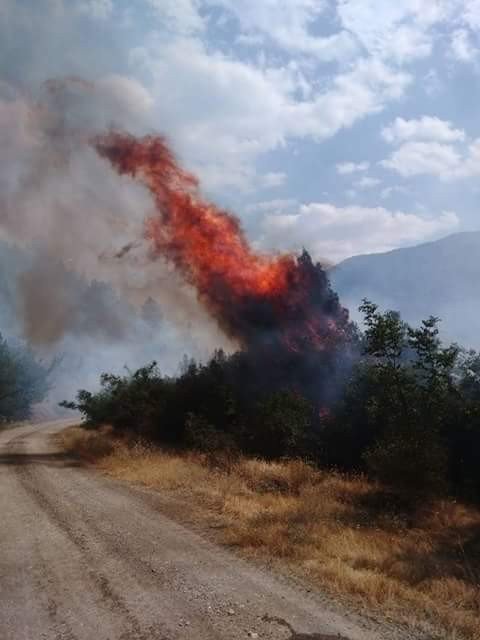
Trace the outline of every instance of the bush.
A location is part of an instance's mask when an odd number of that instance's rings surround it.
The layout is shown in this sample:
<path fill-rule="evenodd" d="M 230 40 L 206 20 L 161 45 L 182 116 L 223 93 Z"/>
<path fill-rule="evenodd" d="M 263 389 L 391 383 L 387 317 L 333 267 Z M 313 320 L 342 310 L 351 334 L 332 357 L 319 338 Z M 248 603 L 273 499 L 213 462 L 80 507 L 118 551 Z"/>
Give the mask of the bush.
<path fill-rule="evenodd" d="M 238 450 L 238 445 L 233 435 L 219 430 L 212 425 L 202 416 L 197 415 L 193 412 L 189 412 L 186 417 L 185 426 L 185 444 L 189 447 L 210 454 L 217 452 L 229 453 Z"/>
<path fill-rule="evenodd" d="M 256 405 L 252 419 L 253 428 L 249 433 L 249 449 L 254 453 L 269 458 L 277 458 L 282 456 L 295 457 L 301 456 L 307 453 L 307 443 L 313 420 L 313 409 L 306 399 L 294 391 L 285 390 L 269 394 Z"/>
<path fill-rule="evenodd" d="M 447 485 L 447 457 L 445 449 L 429 434 L 421 431 L 416 433 L 392 433 L 386 434 L 371 447 L 366 452 L 364 456 L 367 468 L 371 475 L 385 485 L 400 494 L 405 494 L 413 498 L 420 498 L 426 495 L 444 493 Z"/>

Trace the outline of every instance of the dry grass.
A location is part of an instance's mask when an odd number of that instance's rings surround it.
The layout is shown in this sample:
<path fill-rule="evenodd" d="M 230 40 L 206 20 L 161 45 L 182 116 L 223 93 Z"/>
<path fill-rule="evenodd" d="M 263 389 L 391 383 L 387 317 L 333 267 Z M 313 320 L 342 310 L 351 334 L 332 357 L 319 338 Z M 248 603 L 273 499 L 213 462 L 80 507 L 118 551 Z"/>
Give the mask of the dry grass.
<path fill-rule="evenodd" d="M 424 506 L 413 515 L 375 485 L 361 478 L 354 478 L 318 471 L 299 461 L 273 462 L 243 458 L 236 461 L 219 459 L 215 461 L 200 454 L 174 454 L 157 449 L 145 443 L 114 439 L 110 431 L 89 432 L 79 427 L 64 432 L 63 443 L 68 450 L 80 455 L 114 477 L 180 495 L 204 522 L 219 519 L 223 526 L 223 541 L 264 558 L 280 559 L 291 568 L 335 593 L 348 596 L 366 609 L 430 633 L 431 637 L 480 639 L 480 511 L 451 501 L 441 501 Z"/>

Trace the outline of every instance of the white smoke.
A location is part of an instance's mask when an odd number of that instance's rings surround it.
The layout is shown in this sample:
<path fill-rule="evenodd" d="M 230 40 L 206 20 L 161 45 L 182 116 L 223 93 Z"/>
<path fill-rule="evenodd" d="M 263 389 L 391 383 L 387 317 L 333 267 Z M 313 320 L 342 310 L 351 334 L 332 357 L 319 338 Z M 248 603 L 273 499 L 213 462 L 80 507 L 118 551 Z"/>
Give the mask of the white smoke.
<path fill-rule="evenodd" d="M 93 82 L 73 77 L 46 80 L 37 92 L 21 89 L 4 80 L 0 84 L 0 239 L 21 248 L 26 256 L 21 272 L 15 276 L 17 334 L 25 338 L 46 357 L 62 354 L 62 385 L 57 384 L 55 398 L 93 383 L 101 371 L 139 366 L 155 358 L 165 372 L 173 372 L 184 353 L 203 358 L 216 346 L 228 347 L 228 342 L 197 302 L 196 295 L 164 261 L 153 258 L 144 233 L 144 220 L 152 211 L 153 204 L 147 192 L 128 178 L 119 178 L 104 160 L 100 159 L 89 143 L 92 137 L 113 127 L 141 134 L 150 131 L 152 101 L 147 91 L 135 80 L 117 75 L 108 75 Z M 146 321 L 140 310 L 147 300 L 154 301 L 161 310 L 156 327 Z M 95 289 L 94 282 L 107 284 L 111 289 Z"/>

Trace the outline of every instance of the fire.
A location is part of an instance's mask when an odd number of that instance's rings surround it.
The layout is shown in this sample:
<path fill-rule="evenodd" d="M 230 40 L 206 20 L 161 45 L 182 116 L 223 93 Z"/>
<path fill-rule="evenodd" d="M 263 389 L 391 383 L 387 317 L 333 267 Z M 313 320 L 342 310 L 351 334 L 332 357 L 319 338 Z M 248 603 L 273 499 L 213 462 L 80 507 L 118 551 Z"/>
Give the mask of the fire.
<path fill-rule="evenodd" d="M 348 315 L 330 289 L 326 276 L 319 265 L 313 265 L 307 253 L 299 258 L 289 254 L 277 256 L 262 255 L 252 250 L 236 217 L 202 198 L 197 178 L 181 168 L 163 138 L 154 136 L 138 139 L 126 133 L 113 132 L 94 139 L 94 145 L 99 154 L 109 160 L 118 173 L 140 180 L 149 190 L 156 204 L 156 215 L 146 220 L 146 235 L 151 241 L 154 253 L 164 255 L 196 290 L 202 303 L 208 308 L 225 332 L 244 346 L 279 343 L 293 351 L 303 351 L 306 346 L 319 350 L 339 340 L 348 329 Z"/>

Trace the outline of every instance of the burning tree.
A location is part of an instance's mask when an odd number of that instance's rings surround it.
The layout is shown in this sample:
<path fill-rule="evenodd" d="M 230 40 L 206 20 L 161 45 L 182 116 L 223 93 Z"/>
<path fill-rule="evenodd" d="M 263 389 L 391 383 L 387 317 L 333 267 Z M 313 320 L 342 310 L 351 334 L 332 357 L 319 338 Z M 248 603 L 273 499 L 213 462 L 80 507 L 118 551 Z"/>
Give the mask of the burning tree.
<path fill-rule="evenodd" d="M 145 232 L 151 243 L 153 253 L 163 255 L 197 291 L 199 298 L 229 337 L 235 340 L 241 349 L 254 355 L 255 363 L 266 376 L 281 377 L 283 385 L 298 386 L 312 397 L 321 398 L 328 385 L 332 391 L 336 383 L 336 372 L 349 360 L 345 357 L 355 335 L 347 310 L 341 307 L 338 298 L 331 289 L 325 271 L 305 252 L 299 257 L 289 254 L 274 256 L 257 253 L 250 246 L 236 217 L 202 198 L 197 178 L 181 168 L 163 138 L 151 136 L 139 139 L 124 133 L 114 132 L 94 139 L 94 145 L 100 155 L 108 159 L 119 174 L 130 176 L 145 185 L 153 197 L 157 213 L 146 221 Z"/>

